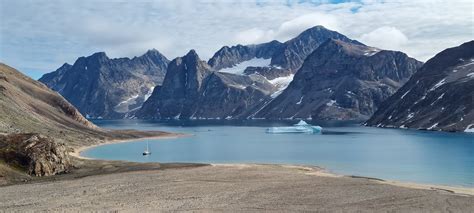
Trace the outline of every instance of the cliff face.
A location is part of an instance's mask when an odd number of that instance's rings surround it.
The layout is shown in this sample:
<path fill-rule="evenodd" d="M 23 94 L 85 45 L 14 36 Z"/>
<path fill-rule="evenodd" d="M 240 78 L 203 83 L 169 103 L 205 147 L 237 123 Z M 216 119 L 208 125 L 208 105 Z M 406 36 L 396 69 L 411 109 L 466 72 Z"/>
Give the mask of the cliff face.
<path fill-rule="evenodd" d="M 409 128 L 434 130 L 455 131 L 474 131 L 474 41 L 470 41 L 459 46 L 447 49 L 441 52 L 425 63 L 423 67 L 417 71 L 405 85 L 392 96 L 384 102 L 376 113 L 368 120 L 366 124 L 371 126 Z"/>
<path fill-rule="evenodd" d="M 391 95 L 423 64 L 400 52 L 380 50 L 372 47 L 345 42 L 340 40 L 330 39 L 324 43 L 310 55 L 306 59 L 290 84 L 282 93 L 268 104 L 255 115 L 256 118 L 304 118 L 338 120 L 363 120 L 368 118 L 386 98 Z"/>
<path fill-rule="evenodd" d="M 170 62 L 156 50 L 151 50 L 141 56 L 130 59 L 126 58 L 110 59 L 103 53 L 96 53 L 90 56 L 78 58 L 73 65 L 65 64 L 57 70 L 51 73 L 46 74 L 39 80 L 52 89 L 58 92 L 79 109 L 81 113 L 92 118 L 121 118 L 140 107 L 145 100 L 151 93 L 154 87 L 161 84 L 165 75 L 168 62 Z"/>
<path fill-rule="evenodd" d="M 171 119 L 169 118 L 181 119 L 242 117 L 249 114 L 255 106 L 261 104 L 263 100 L 267 100 L 271 92 L 274 88 L 265 78 L 259 75 L 239 75 L 228 73 L 215 72 L 205 61 L 201 61 L 196 53 L 192 50 L 186 56 L 177 58 L 169 64 L 168 71 L 162 86 L 155 89 L 151 97 L 146 101 L 141 109 L 135 115 L 140 118 Z"/>

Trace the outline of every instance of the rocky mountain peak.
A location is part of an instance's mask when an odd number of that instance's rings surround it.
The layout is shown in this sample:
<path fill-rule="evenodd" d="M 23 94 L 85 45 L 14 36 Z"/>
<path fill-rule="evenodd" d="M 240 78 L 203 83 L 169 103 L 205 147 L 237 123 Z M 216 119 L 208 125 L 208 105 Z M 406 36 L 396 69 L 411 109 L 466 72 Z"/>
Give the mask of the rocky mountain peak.
<path fill-rule="evenodd" d="M 474 41 L 470 41 L 459 46 L 447 49 L 439 53 L 424 64 L 410 79 L 407 83 L 383 103 L 366 124 L 374 126 L 387 127 L 410 128 L 432 130 L 455 131 L 472 131 L 474 124 L 474 103 L 473 99 L 474 95 Z"/>

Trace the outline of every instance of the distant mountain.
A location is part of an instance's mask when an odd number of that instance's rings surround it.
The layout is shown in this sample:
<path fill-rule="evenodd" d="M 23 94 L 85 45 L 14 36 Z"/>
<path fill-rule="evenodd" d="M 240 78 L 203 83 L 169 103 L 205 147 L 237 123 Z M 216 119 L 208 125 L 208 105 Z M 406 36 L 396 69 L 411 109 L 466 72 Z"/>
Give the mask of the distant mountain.
<path fill-rule="evenodd" d="M 306 57 L 328 39 L 336 39 L 351 43 L 362 45 L 359 41 L 352 40 L 341 34 L 335 31 L 328 30 L 322 26 L 316 26 L 306 30 L 294 38 L 284 43 L 276 41 L 255 45 L 238 45 L 230 47 L 225 46 L 215 53 L 213 57 L 208 62 L 210 66 L 216 70 L 221 70 L 227 68 L 232 68 L 234 73 L 249 73 L 258 73 L 270 80 L 279 77 L 289 76 L 295 73 L 302 64 Z M 262 59 L 269 59 L 267 60 L 260 60 Z M 248 71 L 245 69 L 251 69 Z"/>
<path fill-rule="evenodd" d="M 136 114 L 137 118 L 172 119 L 170 118 L 181 119 L 220 118 L 242 118 L 250 113 L 261 104 L 270 97 L 271 92 L 276 89 L 272 84 L 263 77 L 259 75 L 240 75 L 228 73 L 215 72 L 206 62 L 201 60 L 195 51 L 191 50 L 187 55 L 175 59 L 169 64 L 166 76 L 162 86 L 155 89 L 152 95 L 143 105 L 143 106 Z"/>
<path fill-rule="evenodd" d="M 96 53 L 90 56 L 78 58 L 73 65 L 65 64 L 55 71 L 44 75 L 44 76 L 38 80 L 44 83 L 53 90 L 57 91 L 75 106 L 85 115 L 90 118 L 122 118 L 131 112 L 141 107 L 146 98 L 150 96 L 155 86 L 161 85 L 167 69 L 168 59 L 156 50 L 148 50 L 144 55 L 130 59 L 126 58 L 110 59 L 102 52 Z"/>
<path fill-rule="evenodd" d="M 303 63 L 307 56 L 309 55 L 321 45 L 329 39 L 335 39 L 354 44 L 363 45 L 363 44 L 355 40 L 352 40 L 341 34 L 335 31 L 329 30 L 322 26 L 316 26 L 306 30 L 300 34 L 296 37 L 284 43 L 283 48 L 279 48 L 272 56 L 271 65 L 281 67 L 285 69 L 289 69 L 294 71 L 298 70 Z"/>
<path fill-rule="evenodd" d="M 363 45 L 356 42 L 348 42 L 335 39 L 328 39 L 306 58 L 302 66 L 297 72 L 289 86 L 277 97 L 266 105 L 255 114 L 254 118 L 287 119 L 319 119 L 364 120 L 371 116 L 381 103 L 403 85 L 414 72 L 423 64 L 401 52 L 383 50 Z"/>
<path fill-rule="evenodd" d="M 416 72 L 404 86 L 382 104 L 377 112 L 368 120 L 366 124 L 371 126 L 386 127 L 411 128 L 432 130 L 455 131 L 470 131 L 474 132 L 474 41 L 470 41 L 459 46 L 447 49 L 441 52 L 425 63 L 423 67 Z"/>

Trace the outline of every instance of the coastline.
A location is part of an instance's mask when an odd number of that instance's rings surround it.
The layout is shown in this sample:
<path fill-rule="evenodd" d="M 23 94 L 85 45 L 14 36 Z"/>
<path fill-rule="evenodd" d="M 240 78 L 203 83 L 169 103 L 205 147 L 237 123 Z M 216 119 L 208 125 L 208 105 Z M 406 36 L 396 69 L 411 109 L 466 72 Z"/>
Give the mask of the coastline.
<path fill-rule="evenodd" d="M 100 159 L 89 158 L 87 157 L 81 156 L 81 153 L 86 150 L 100 146 L 114 144 L 131 142 L 150 139 L 171 139 L 176 138 L 187 137 L 191 136 L 190 134 L 172 133 L 166 133 L 166 135 L 153 136 L 149 137 L 144 137 L 129 139 L 120 139 L 106 140 L 105 142 L 91 145 L 83 146 L 75 148 L 73 152 L 69 152 L 68 154 L 73 157 L 80 159 L 89 160 L 102 160 Z"/>
<path fill-rule="evenodd" d="M 384 184 L 413 189 L 419 189 L 437 191 L 442 191 L 460 195 L 474 196 L 474 187 L 450 186 L 446 185 L 430 184 L 389 180 L 382 179 L 374 177 L 357 176 L 349 175 L 341 175 L 327 171 L 325 168 L 317 166 L 305 166 L 290 164 L 261 164 L 245 163 L 241 164 L 237 163 L 222 164 L 218 163 L 211 163 L 210 166 L 219 167 L 229 167 L 238 168 L 253 167 L 261 165 L 266 165 L 279 166 L 285 168 L 295 169 L 299 171 L 303 172 L 307 175 L 312 175 L 320 177 L 343 178 L 341 177 L 350 178 L 360 178 L 379 183 Z M 171 139 L 191 136 L 190 134 L 168 133 L 166 135 L 147 137 L 128 139 L 123 139 L 109 140 L 103 143 L 79 147 L 74 149 L 74 152 L 69 153 L 70 156 L 83 160 L 91 160 L 105 162 L 109 162 L 109 161 L 81 156 L 82 152 L 95 147 L 112 144 L 132 142 L 149 139 Z M 177 162 L 176 164 L 186 164 Z M 156 164 L 161 164 L 163 163 L 156 162 Z"/>

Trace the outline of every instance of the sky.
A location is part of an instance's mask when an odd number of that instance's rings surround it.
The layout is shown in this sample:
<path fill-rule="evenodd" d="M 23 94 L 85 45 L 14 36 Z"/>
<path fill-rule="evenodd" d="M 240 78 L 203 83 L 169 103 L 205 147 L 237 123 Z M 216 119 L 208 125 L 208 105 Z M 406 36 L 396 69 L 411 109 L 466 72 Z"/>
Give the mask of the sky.
<path fill-rule="evenodd" d="M 306 29 L 319 24 L 371 46 L 386 49 L 402 51 L 419 60 L 425 61 L 444 49 L 455 46 L 474 39 L 474 1 L 468 0 L 395 0 L 359 0 L 355 1 L 335 0 L 272 0 L 222 0 L 218 1 L 204 0 L 82 0 L 0 0 L 0 61 L 15 68 L 36 79 L 44 74 L 55 70 L 66 62 L 72 64 L 79 56 L 87 56 L 99 51 L 105 51 L 110 58 L 140 56 L 153 47 L 170 59 L 186 54 L 191 49 L 195 49 L 202 59 L 206 60 L 224 45 L 252 44 L 270 41 L 275 39 L 283 42 L 297 35 Z"/>

